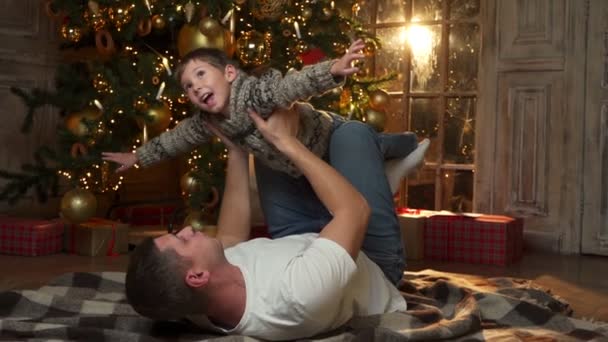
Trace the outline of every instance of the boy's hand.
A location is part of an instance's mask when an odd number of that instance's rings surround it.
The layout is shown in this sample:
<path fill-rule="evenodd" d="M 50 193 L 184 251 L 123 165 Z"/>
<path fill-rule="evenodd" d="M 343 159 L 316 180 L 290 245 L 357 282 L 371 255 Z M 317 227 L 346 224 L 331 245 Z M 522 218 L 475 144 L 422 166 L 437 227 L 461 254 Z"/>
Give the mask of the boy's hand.
<path fill-rule="evenodd" d="M 102 159 L 108 161 L 114 162 L 120 164 L 120 167 L 116 169 L 116 172 L 122 172 L 130 168 L 136 164 L 138 160 L 136 153 L 120 153 L 106 152 L 102 152 Z"/>
<path fill-rule="evenodd" d="M 332 65 L 330 69 L 330 73 L 335 76 L 348 76 L 353 74 L 359 71 L 359 67 L 353 67 L 351 62 L 362 59 L 366 56 L 361 52 L 365 46 L 363 39 L 358 39 L 352 43 L 345 54 Z"/>
<path fill-rule="evenodd" d="M 257 128 L 266 140 L 271 143 L 280 150 L 282 144 L 297 136 L 299 124 L 299 116 L 296 110 L 290 109 L 276 109 L 266 121 L 254 111 L 250 109 L 248 111 L 251 118 L 254 122 Z"/>

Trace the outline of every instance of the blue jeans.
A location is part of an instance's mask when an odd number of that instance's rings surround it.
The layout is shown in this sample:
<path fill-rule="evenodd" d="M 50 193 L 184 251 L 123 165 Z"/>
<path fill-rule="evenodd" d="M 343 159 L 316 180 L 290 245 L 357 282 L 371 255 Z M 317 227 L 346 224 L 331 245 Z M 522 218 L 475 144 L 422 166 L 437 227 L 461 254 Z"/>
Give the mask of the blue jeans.
<path fill-rule="evenodd" d="M 324 159 L 348 180 L 366 199 L 371 209 L 371 214 L 366 235 L 362 248 L 366 255 L 381 268 L 389 280 L 396 284 L 402 277 L 405 266 L 405 253 L 402 246 L 400 228 L 393 204 L 393 198 L 384 171 L 384 160 L 389 158 L 404 157 L 417 147 L 417 139 L 413 133 L 388 134 L 378 134 L 369 125 L 356 121 L 345 122 L 336 119 L 328 153 Z M 316 195 L 306 177 L 293 178 L 282 172 L 271 169 L 256 160 L 255 168 L 260 200 L 270 235 L 275 238 L 289 235 L 320 231 L 331 219 L 331 215 Z"/>

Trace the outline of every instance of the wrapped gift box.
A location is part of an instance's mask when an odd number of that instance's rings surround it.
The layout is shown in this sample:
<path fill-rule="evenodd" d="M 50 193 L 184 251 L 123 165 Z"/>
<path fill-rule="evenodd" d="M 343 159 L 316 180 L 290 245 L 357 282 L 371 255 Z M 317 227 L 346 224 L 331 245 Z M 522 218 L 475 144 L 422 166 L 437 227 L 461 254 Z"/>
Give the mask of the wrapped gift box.
<path fill-rule="evenodd" d="M 134 205 L 130 206 L 120 207 L 114 209 L 110 218 L 123 222 L 127 222 L 132 226 L 141 226 L 156 225 L 165 226 L 170 222 L 174 214 L 177 209 L 177 205 Z"/>
<path fill-rule="evenodd" d="M 457 220 L 453 220 L 449 229 L 450 241 L 449 252 L 451 261 L 481 264 L 506 265 L 517 262 L 521 259 L 523 252 L 523 220 L 505 216 L 482 215 L 474 217 L 468 217 L 464 216 Z"/>
<path fill-rule="evenodd" d="M 61 251 L 63 240 L 63 225 L 57 221 L 40 220 L 34 219 L 7 217 L 5 216 L 0 218 L 0 253 L 27 256 L 37 256 L 53 254 Z"/>
<path fill-rule="evenodd" d="M 408 260 L 419 260 L 424 258 L 424 231 L 427 218 L 435 213 L 434 211 L 404 208 L 397 208 L 397 214 L 401 230 L 402 243 Z"/>
<path fill-rule="evenodd" d="M 451 214 L 430 215 L 426 220 L 424 230 L 424 258 L 430 260 L 450 261 L 450 228 L 454 221 L 462 220 L 462 216 Z"/>
<path fill-rule="evenodd" d="M 110 256 L 128 253 L 129 224 L 119 222 L 105 219 L 93 218 L 83 223 L 77 224 L 65 224 L 66 232 L 65 247 L 68 252 L 88 256 Z"/>

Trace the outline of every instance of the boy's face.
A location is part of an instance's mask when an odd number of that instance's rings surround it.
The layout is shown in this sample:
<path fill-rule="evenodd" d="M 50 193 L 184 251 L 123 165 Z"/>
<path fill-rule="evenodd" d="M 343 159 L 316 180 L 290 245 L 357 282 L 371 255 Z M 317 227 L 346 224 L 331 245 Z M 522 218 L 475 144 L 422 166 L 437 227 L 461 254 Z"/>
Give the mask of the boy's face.
<path fill-rule="evenodd" d="M 198 60 L 192 60 L 186 64 L 180 81 L 183 88 L 191 102 L 204 111 L 211 113 L 229 115 L 228 111 L 231 85 L 231 83 L 236 77 L 237 71 L 233 65 L 228 65 L 222 70 L 204 61 Z"/>

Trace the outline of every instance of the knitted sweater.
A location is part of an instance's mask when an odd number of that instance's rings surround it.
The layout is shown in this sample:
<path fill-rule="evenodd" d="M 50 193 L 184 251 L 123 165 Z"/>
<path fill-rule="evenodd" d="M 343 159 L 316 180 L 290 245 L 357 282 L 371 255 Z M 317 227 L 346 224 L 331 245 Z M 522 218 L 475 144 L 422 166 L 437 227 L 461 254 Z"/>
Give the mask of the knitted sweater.
<path fill-rule="evenodd" d="M 230 140 L 255 156 L 270 168 L 284 172 L 294 177 L 302 175 L 297 168 L 271 144 L 266 141 L 257 129 L 248 114 L 247 109 L 252 108 L 265 119 L 276 109 L 293 107 L 300 115 L 300 124 L 297 138 L 317 156 L 322 157 L 327 150 L 333 122 L 332 116 L 325 112 L 314 109 L 310 104 L 298 102 L 323 93 L 340 85 L 342 80 L 338 80 L 329 72 L 333 61 L 328 61 L 304 67 L 301 71 L 290 71 L 284 77 L 278 70 L 270 69 L 258 78 L 240 71 L 231 86 L 229 105 L 230 117 L 224 118 L 217 114 L 213 115 L 202 111 L 181 121 L 174 129 L 163 133 L 137 149 L 136 153 L 140 164 L 144 167 L 168 158 L 185 153 L 208 141 L 214 135 L 201 124 L 206 121 L 215 123 Z"/>

